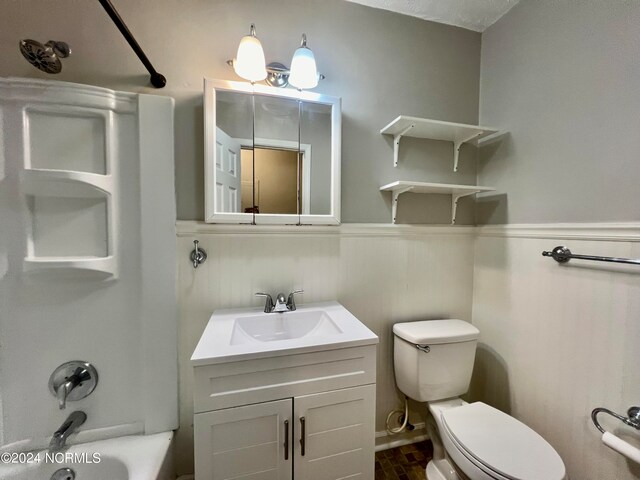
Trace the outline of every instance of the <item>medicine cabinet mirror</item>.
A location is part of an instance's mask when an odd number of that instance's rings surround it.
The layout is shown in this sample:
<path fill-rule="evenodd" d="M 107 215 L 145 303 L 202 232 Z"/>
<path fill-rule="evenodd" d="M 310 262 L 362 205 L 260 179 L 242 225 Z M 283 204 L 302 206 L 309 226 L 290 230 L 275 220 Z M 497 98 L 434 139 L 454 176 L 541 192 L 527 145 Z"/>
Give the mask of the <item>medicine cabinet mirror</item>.
<path fill-rule="evenodd" d="M 205 80 L 205 218 L 208 223 L 289 224 L 339 225 L 340 221 L 340 193 L 341 103 L 339 98 L 308 92 L 220 80 Z"/>

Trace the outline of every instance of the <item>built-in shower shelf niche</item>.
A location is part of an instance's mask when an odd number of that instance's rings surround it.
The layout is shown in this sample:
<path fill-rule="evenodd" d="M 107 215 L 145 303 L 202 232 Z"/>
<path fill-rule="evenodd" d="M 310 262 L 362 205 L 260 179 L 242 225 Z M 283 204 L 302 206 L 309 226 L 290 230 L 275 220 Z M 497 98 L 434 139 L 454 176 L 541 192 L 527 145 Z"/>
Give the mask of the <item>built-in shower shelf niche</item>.
<path fill-rule="evenodd" d="M 59 105 L 53 106 L 36 105 L 25 108 L 23 115 L 25 133 L 25 166 L 30 169 L 75 171 L 105 175 L 109 173 L 109 158 L 113 149 L 113 114 L 108 110 L 78 106 Z"/>
<path fill-rule="evenodd" d="M 117 263 L 115 257 L 111 256 L 107 257 L 26 257 L 24 260 L 24 272 L 39 272 L 48 271 L 54 273 L 63 273 L 76 274 L 78 270 L 82 270 L 88 273 L 94 274 L 101 278 L 110 278 L 115 276 L 117 269 Z"/>
<path fill-rule="evenodd" d="M 453 170 L 458 171 L 459 156 L 460 150 L 463 144 L 477 141 L 492 135 L 498 134 L 499 130 L 494 128 L 450 122 L 400 115 L 380 131 L 380 133 L 393 136 L 394 155 L 393 153 L 394 168 L 398 166 L 398 161 L 400 141 L 403 136 L 453 142 Z"/>
<path fill-rule="evenodd" d="M 94 101 L 84 103 L 83 95 L 78 95 L 72 104 L 59 104 L 30 102 L 23 111 L 24 168 L 21 173 L 21 191 L 26 200 L 30 217 L 27 227 L 27 246 L 23 266 L 24 272 L 47 272 L 56 276 L 82 274 L 82 278 L 104 279 L 117 277 L 116 232 L 117 223 L 116 186 L 114 175 L 116 142 L 116 127 L 114 113 L 110 105 L 99 108 Z"/>
<path fill-rule="evenodd" d="M 31 218 L 30 230 L 24 267 L 25 272 L 47 271 L 58 274 L 69 273 L 79 270 L 95 274 L 101 279 L 117 276 L 117 263 L 113 253 L 114 249 L 113 200 L 114 185 L 112 176 L 82 172 L 62 171 L 38 169 L 23 170 L 21 178 L 22 193 L 27 196 Z"/>
<path fill-rule="evenodd" d="M 108 195 L 112 195 L 113 189 L 113 177 L 109 175 L 101 175 L 90 173 L 73 171 L 38 169 L 27 169 L 22 172 L 22 183 L 23 193 L 36 196 L 52 196 L 74 198 L 91 198 L 104 197 Z"/>

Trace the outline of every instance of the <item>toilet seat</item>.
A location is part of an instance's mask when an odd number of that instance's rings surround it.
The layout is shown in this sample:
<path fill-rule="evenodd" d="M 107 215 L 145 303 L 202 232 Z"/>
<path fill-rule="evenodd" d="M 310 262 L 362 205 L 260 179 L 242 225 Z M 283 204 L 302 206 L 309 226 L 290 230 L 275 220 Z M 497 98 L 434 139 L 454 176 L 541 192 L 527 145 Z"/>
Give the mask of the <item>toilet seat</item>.
<path fill-rule="evenodd" d="M 478 402 L 444 410 L 441 414 L 444 433 L 465 457 L 483 471 L 494 478 L 501 480 L 563 480 L 566 475 L 564 464 L 555 450 L 538 434 L 527 426 L 510 416 L 481 402 Z"/>

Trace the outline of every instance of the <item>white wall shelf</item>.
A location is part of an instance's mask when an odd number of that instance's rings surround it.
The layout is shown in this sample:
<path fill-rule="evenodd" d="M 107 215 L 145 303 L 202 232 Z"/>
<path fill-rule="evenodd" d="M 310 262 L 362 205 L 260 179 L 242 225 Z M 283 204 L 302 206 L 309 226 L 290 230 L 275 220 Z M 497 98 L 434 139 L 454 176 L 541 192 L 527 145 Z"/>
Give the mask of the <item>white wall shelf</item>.
<path fill-rule="evenodd" d="M 457 209 L 457 205 L 460 198 L 482 192 L 495 191 L 495 188 L 490 187 L 448 184 L 418 182 L 406 181 L 396 181 L 380 187 L 380 191 L 388 191 L 392 193 L 392 221 L 396 224 L 398 199 L 401 194 L 406 193 L 439 194 L 446 194 L 452 196 L 451 223 L 455 224 Z"/>
<path fill-rule="evenodd" d="M 394 120 L 380 131 L 381 134 L 386 134 L 394 136 L 394 167 L 397 167 L 400 141 L 403 136 L 418 138 L 422 138 L 445 141 L 449 141 L 453 143 L 454 163 L 454 171 L 458 171 L 458 164 L 460 148 L 465 143 L 477 140 L 499 132 L 499 130 L 493 128 L 434 120 L 401 115 Z"/>

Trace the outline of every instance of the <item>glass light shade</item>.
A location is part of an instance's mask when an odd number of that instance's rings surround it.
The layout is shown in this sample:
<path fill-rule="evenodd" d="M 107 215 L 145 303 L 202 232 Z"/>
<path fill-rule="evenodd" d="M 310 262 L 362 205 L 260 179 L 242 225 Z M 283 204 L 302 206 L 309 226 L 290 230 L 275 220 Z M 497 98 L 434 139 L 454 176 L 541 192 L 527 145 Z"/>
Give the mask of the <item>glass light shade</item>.
<path fill-rule="evenodd" d="M 313 52 L 305 46 L 300 46 L 295 52 L 292 59 L 290 71 L 289 83 L 295 87 L 302 89 L 310 89 L 316 87 L 318 83 L 318 73 L 315 58 Z"/>
<path fill-rule="evenodd" d="M 235 72 L 241 77 L 252 82 L 260 81 L 265 79 L 267 75 L 265 58 L 263 49 L 260 40 L 254 35 L 247 35 L 242 38 L 238 48 L 237 55 L 234 65 Z"/>

